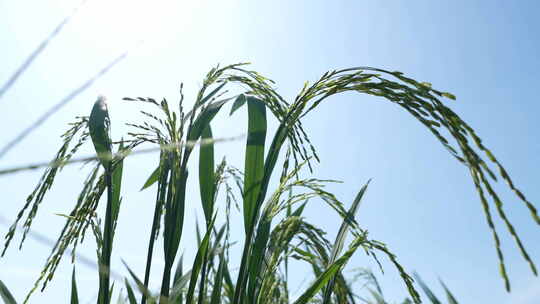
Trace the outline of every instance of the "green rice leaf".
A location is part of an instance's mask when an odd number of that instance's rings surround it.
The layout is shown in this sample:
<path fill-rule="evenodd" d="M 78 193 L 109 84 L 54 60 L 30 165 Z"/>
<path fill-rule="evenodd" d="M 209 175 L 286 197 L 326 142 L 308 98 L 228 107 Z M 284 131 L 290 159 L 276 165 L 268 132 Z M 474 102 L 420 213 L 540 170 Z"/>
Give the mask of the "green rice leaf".
<path fill-rule="evenodd" d="M 246 103 L 246 97 L 244 94 L 240 94 L 235 100 L 231 108 L 230 114 L 228 115 L 232 115 L 232 114 Z"/>
<path fill-rule="evenodd" d="M 329 263 L 334 263 L 342 250 L 350 227 L 351 227 L 351 223 L 355 221 L 354 218 L 364 194 L 371 180 L 367 180 L 369 181 L 361 188 L 353 202 L 342 223 L 333 246 L 330 258 Z M 336 277 L 334 276 L 330 281 L 327 286 L 324 293 L 323 303 L 329 304 L 331 299 L 331 295 L 334 290 L 335 281 Z"/>
<path fill-rule="evenodd" d="M 207 228 L 205 235 L 197 252 L 191 272 L 191 277 L 188 290 L 186 297 L 186 304 L 191 304 L 195 301 L 193 301 L 195 289 L 200 271 L 203 265 L 209 245 L 211 235 L 215 219 L 214 217 Z"/>
<path fill-rule="evenodd" d="M 112 159 L 112 142 L 110 136 L 110 120 L 106 103 L 104 97 L 100 96 L 95 103 L 92 109 L 89 119 L 89 131 L 97 154 L 103 166 L 107 169 Z"/>
<path fill-rule="evenodd" d="M 199 101 L 198 106 L 199 106 L 212 99 L 210 98 L 214 97 L 227 83 L 228 82 L 224 82 L 216 88 L 203 98 Z"/>
<path fill-rule="evenodd" d="M 121 200 L 121 190 L 123 167 L 123 157 L 116 162 L 116 163 L 113 169 L 112 176 L 112 210 L 113 226 L 116 227 L 116 223 L 117 221 L 120 208 Z M 124 148 L 123 144 L 122 142 L 119 148 L 119 153 L 122 155 L 127 155 L 128 149 Z"/>
<path fill-rule="evenodd" d="M 207 225 L 210 222 L 213 210 L 215 186 L 214 167 L 214 145 L 212 142 L 212 132 L 209 124 L 203 131 L 201 140 L 208 140 L 209 142 L 200 146 L 199 169 L 199 186 L 202 205 Z"/>
<path fill-rule="evenodd" d="M 127 292 L 128 294 L 128 298 L 129 304 L 137 304 L 136 298 L 132 288 L 129 283 L 127 279 L 125 279 L 125 283 Z"/>
<path fill-rule="evenodd" d="M 140 190 L 141 191 L 151 186 L 158 181 L 159 177 L 160 169 L 160 167 L 157 167 L 152 173 L 146 181 L 145 183 Z"/>
<path fill-rule="evenodd" d="M 275 167 L 280 150 L 287 137 L 287 135 L 290 129 L 286 122 L 282 122 L 275 134 L 268 152 L 268 154 L 264 163 L 264 172 L 259 195 L 256 202 L 256 206 L 254 206 L 255 214 L 257 214 L 261 206 L 267 191 L 270 178 Z M 247 231 L 246 229 L 246 238 L 241 261 L 239 273 L 237 278 L 237 282 L 234 291 L 234 295 L 233 302 L 241 302 L 245 294 L 245 290 L 244 290 L 247 279 L 247 271 L 252 243 L 252 239 L 255 228 L 252 224 Z"/>
<path fill-rule="evenodd" d="M 71 295 L 71 301 L 70 299 L 71 304 L 77 304 L 79 303 L 77 287 L 75 275 L 75 268 L 74 266 L 72 274 Z"/>
<path fill-rule="evenodd" d="M 191 269 L 177 279 L 174 284 L 171 291 L 170 300 L 171 303 L 184 303 L 183 300 L 184 289 L 185 289 L 191 277 Z"/>
<path fill-rule="evenodd" d="M 159 229 L 163 211 L 163 206 L 165 205 L 167 188 L 167 182 L 170 169 L 170 163 L 166 152 L 160 152 L 160 163 L 158 167 L 159 176 L 158 179 L 158 186 L 153 219 L 148 246 L 147 257 L 144 281 L 144 286 L 147 287 L 149 283 L 151 269 L 153 258 L 153 253 L 155 241 L 159 233 Z M 144 294 L 141 300 L 141 304 L 146 304 L 146 298 Z"/>
<path fill-rule="evenodd" d="M 294 216 L 299 216 L 297 217 L 301 216 L 304 210 L 307 203 L 307 201 L 303 203 L 289 215 Z"/>
<path fill-rule="evenodd" d="M 109 301 L 106 303 L 110 303 L 111 302 L 113 291 L 114 293 L 115 282 L 113 281 L 109 290 Z"/>
<path fill-rule="evenodd" d="M 230 272 L 227 263 L 224 263 L 224 284 L 223 286 L 225 294 L 228 298 L 230 303 L 231 302 L 232 302 L 234 298 L 235 286 L 232 280 Z"/>
<path fill-rule="evenodd" d="M 263 272 L 263 264 L 268 246 L 267 246 L 270 233 L 271 223 L 270 219 L 263 215 L 257 229 L 257 233 L 255 239 L 252 249 L 251 257 L 248 271 L 249 273 L 248 293 L 248 297 L 253 299 L 256 297 L 255 292 L 259 284 L 261 283 L 259 278 Z"/>
<path fill-rule="evenodd" d="M 174 287 L 181 278 L 182 278 L 183 274 L 183 253 L 180 257 L 178 263 L 177 261 L 177 266 L 175 272 L 173 280 L 173 285 Z"/>
<path fill-rule="evenodd" d="M 204 109 L 197 117 L 193 123 L 193 125 L 188 132 L 187 138 L 188 142 L 194 142 L 199 139 L 203 131 L 209 124 L 224 104 L 231 99 L 226 99 L 224 100 L 217 101 L 210 104 L 206 107 Z"/>
<path fill-rule="evenodd" d="M 338 259 L 333 263 L 329 265 L 326 269 L 307 289 L 293 304 L 305 304 L 309 303 L 314 296 L 327 284 L 334 275 L 344 267 L 349 260 L 353 254 L 362 244 L 365 240 L 363 236 L 358 236 L 353 242 L 350 246 L 348 250 Z"/>
<path fill-rule="evenodd" d="M 0 279 L 0 295 L 5 304 L 17 304 L 13 296 L 8 289 L 4 283 Z"/>
<path fill-rule="evenodd" d="M 131 269 L 127 264 L 126 262 L 122 260 L 122 262 L 128 271 L 130 275 L 135 282 L 140 292 L 148 297 L 150 297 L 151 296 L 149 291 L 148 290 L 144 285 L 140 279 L 138 277 Z"/>
<path fill-rule="evenodd" d="M 179 246 L 182 234 L 184 221 L 185 205 L 186 184 L 189 173 L 184 162 L 180 166 L 179 157 L 174 153 L 171 168 L 170 180 L 168 186 L 168 193 L 165 205 L 164 234 L 164 240 L 165 268 L 163 273 L 162 282 L 161 296 L 168 297 L 169 293 L 171 276 L 171 271 Z"/>
<path fill-rule="evenodd" d="M 264 103 L 260 100 L 251 96 L 247 96 L 248 112 L 248 136 L 246 145 L 245 162 L 244 192 L 244 204 L 243 202 L 245 231 L 248 232 L 252 220 L 254 216 L 255 209 L 261 186 L 264 170 L 264 149 L 267 125 L 266 118 L 266 108 Z"/>
<path fill-rule="evenodd" d="M 178 260 L 173 280 L 173 286 L 171 290 L 171 293 L 170 298 L 172 303 L 177 303 L 177 302 L 181 303 L 183 302 L 182 295 L 183 297 L 183 293 L 182 291 L 189 278 L 189 276 L 183 275 L 183 253 Z"/>
<path fill-rule="evenodd" d="M 442 303 L 435 295 L 432 291 L 423 281 L 420 276 L 416 273 L 413 274 L 413 275 L 416 280 L 432 304 L 442 304 Z"/>
<path fill-rule="evenodd" d="M 223 254 L 220 255 L 218 270 L 214 278 L 214 283 L 212 287 L 212 291 L 210 304 L 217 304 L 222 303 L 221 299 L 222 295 L 221 296 L 222 285 L 224 273 L 225 264 L 226 262 Z"/>
<path fill-rule="evenodd" d="M 445 290 L 446 296 L 447 296 L 448 304 L 459 304 L 455 297 L 454 296 L 442 280 L 439 280 L 440 284 L 442 285 L 444 290 Z"/>

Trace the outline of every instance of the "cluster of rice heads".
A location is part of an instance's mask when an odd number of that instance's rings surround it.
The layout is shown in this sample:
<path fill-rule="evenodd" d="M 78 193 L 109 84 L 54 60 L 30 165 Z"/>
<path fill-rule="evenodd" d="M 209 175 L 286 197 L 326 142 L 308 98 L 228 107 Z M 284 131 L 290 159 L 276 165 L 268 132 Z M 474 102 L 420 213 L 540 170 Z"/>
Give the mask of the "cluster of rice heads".
<path fill-rule="evenodd" d="M 333 181 L 301 176 L 304 168 L 312 169 L 312 161 L 319 159 L 300 120 L 333 94 L 351 91 L 378 96 L 403 108 L 435 135 L 452 156 L 467 167 L 477 188 L 487 221 L 493 233 L 504 281 L 509 289 L 499 238 L 492 220 L 490 206 L 494 204 L 500 218 L 504 221 L 534 273 L 536 269 L 502 208 L 502 203 L 489 182 L 497 177 L 483 158 L 482 153 L 497 169 L 499 174 L 529 209 L 534 220 L 540 224 L 540 220 L 534 207 L 514 185 L 504 169 L 480 140 L 471 127 L 440 101 L 442 97 L 454 99 L 453 95 L 433 89 L 429 83 L 421 83 L 406 77 L 401 73 L 366 67 L 353 68 L 328 72 L 311 85 L 307 83 L 292 102 L 287 102 L 273 88 L 273 82 L 257 73 L 244 68 L 245 63 L 210 69 L 190 111 L 184 112 L 182 88 L 180 102 L 174 108 L 164 99 L 159 102 L 151 98 L 123 98 L 128 101 L 150 104 L 156 111 L 141 111 L 147 120 L 129 125 L 134 129 L 117 143 L 109 135 L 110 122 L 104 100 L 98 100 L 90 116 L 78 118 L 63 136 L 64 143 L 30 196 L 6 236 L 5 251 L 9 245 L 20 222 L 24 217 L 22 245 L 46 193 L 51 187 L 57 174 L 67 164 L 80 161 L 91 162 L 93 166 L 71 211 L 65 215 L 66 222 L 38 280 L 26 299 L 41 285 L 43 289 L 53 277 L 59 263 L 67 249 L 75 262 L 77 248 L 90 229 L 96 241 L 99 279 L 98 304 L 111 302 L 112 288 L 111 279 L 123 279 L 110 271 L 110 258 L 113 247 L 114 233 L 122 201 L 120 195 L 123 161 L 130 154 L 159 151 L 159 163 L 142 188 L 157 184 L 155 209 L 147 243 L 148 248 L 145 274 L 136 274 L 127 267 L 136 289 L 125 279 L 127 295 L 121 295 L 119 300 L 131 303 L 259 303 L 355 303 L 358 299 L 341 270 L 359 248 L 378 262 L 376 253 L 386 255 L 399 272 L 413 302 L 420 303 L 420 297 L 413 284 L 413 280 L 383 243 L 369 238 L 367 232 L 358 225 L 354 216 L 369 182 L 360 191 L 348 208 L 323 187 Z M 221 140 L 213 138 L 211 125 L 214 117 L 230 102 L 230 116 L 241 106 L 247 106 L 247 139 L 245 143 L 245 163 L 242 171 L 228 165 L 224 160 L 216 165 L 214 155 L 215 143 Z M 199 191 L 204 215 L 205 234 L 199 236 L 196 256 L 189 270 L 184 271 L 182 258 L 178 253 L 183 230 L 187 191 Z M 344 220 L 333 242 L 318 227 L 303 216 L 303 210 L 314 200 L 320 200 L 329 205 Z M 229 218 L 231 207 L 235 202 L 240 201 L 245 233 L 239 240 L 243 247 L 239 268 L 232 264 L 228 253 L 232 243 Z M 290 297 L 288 285 L 289 259 L 307 263 L 313 271 L 314 279 L 296 299 Z M 199 145 L 199 189 L 187 189 L 189 161 L 195 145 Z M 164 269 L 151 269 L 157 237 L 163 237 Z M 97 152 L 97 157 L 74 159 L 75 153 L 90 137 Z M 151 271 L 161 271 L 162 278 L 160 291 L 148 289 Z M 277 118 L 279 125 L 274 134 L 267 134 L 267 117 Z M 217 205 L 225 205 L 225 223 L 217 223 Z M 269 189 L 270 181 L 276 170 L 281 171 L 276 189 Z M 101 200 L 107 203 L 103 221 L 96 211 Z M 226 87 L 235 85 L 245 91 L 232 97 Z M 78 303 L 74 271 L 72 303 Z M 224 191 L 224 202 L 218 201 L 219 190 Z M 21 170 L 17 168 L 0 172 L 4 174 Z M 276 166 L 281 154 L 283 166 Z"/>

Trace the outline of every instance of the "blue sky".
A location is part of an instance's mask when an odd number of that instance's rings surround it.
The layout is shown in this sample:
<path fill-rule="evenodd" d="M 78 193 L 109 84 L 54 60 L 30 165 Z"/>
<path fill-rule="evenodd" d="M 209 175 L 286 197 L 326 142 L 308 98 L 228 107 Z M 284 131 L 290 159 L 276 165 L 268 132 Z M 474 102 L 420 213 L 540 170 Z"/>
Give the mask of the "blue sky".
<path fill-rule="evenodd" d="M 121 125 L 136 116 L 138 108 L 119 102 L 120 97 L 141 95 L 176 100 L 179 82 L 184 81 L 187 101 L 194 97 L 206 71 L 218 63 L 252 62 L 252 68 L 273 79 L 282 95 L 292 98 L 307 79 L 312 81 L 329 69 L 364 65 L 397 70 L 457 96 L 457 100 L 447 103 L 472 126 L 501 161 L 518 186 L 533 203 L 540 200 L 538 183 L 540 163 L 538 84 L 540 77 L 540 22 L 537 17 L 539 6 L 536 1 L 202 1 L 196 3 L 175 1 L 116 1 L 90 0 L 2 99 L 3 116 L 0 142 L 6 142 L 121 52 L 130 49 L 129 56 L 87 91 L 76 98 L 0 160 L 1 168 L 51 159 L 60 143 L 59 136 L 75 115 L 88 115 L 98 93 L 109 97 L 114 136 L 118 138 L 127 130 Z M 498 220 L 513 292 L 508 295 L 498 274 L 496 255 L 478 198 L 468 174 L 417 121 L 399 108 L 383 100 L 355 94 L 334 97 L 303 121 L 321 157 L 314 176 L 345 181 L 329 188 L 344 202 L 351 202 L 356 192 L 369 178 L 373 179 L 358 215 L 360 224 L 370 231 L 370 236 L 385 242 L 408 270 L 415 270 L 438 291 L 437 278 L 442 278 L 462 303 L 533 304 L 540 298 L 540 280 L 532 275 Z M 79 2 L 22 0 L 17 2 L 0 1 L 1 83 Z M 147 238 L 153 195 L 152 191 L 137 192 L 156 162 L 157 155 L 136 156 L 126 162 L 122 211 L 116 237 L 114 263 L 122 273 L 120 257 L 140 271 L 143 267 L 145 244 L 133 241 Z M 28 291 L 46 259 L 49 249 L 29 239 L 20 253 L 13 246 L 0 262 L 0 278 L 12 289 L 19 300 Z M 58 232 L 64 220 L 53 213 L 66 212 L 72 206 L 86 171 L 75 165 L 65 170 L 43 205 L 33 228 L 52 237 Z M 496 188 L 504 199 L 505 206 L 533 259 L 540 262 L 539 230 L 524 207 L 501 182 Z M 13 219 L 42 173 L 38 171 L 0 177 L 3 200 L 2 216 Z M 44 294 L 34 296 L 30 303 L 64 302 L 71 265 L 65 262 Z M 387 260 L 384 276 L 379 274 L 386 297 L 397 302 L 405 296 L 405 288 Z M 306 215 L 332 233 L 338 229 L 338 218 L 328 219 L 326 208 L 313 204 Z M 243 133 L 245 123 L 241 116 L 232 123 L 219 116 L 214 127 L 216 136 Z M 83 300 L 92 301 L 95 273 L 79 266 L 78 275 Z M 231 162 L 241 165 L 243 156 L 234 141 L 219 147 Z M 350 267 L 376 267 L 360 252 L 351 260 Z M 183 246 L 188 248 L 194 239 L 188 236 L 195 217 L 189 216 Z M 194 204 L 188 215 L 199 212 L 197 190 L 190 197 Z M 93 258 L 93 247 L 89 243 L 82 253 Z M 300 283 L 302 274 L 293 278 Z M 0 226 L 1 234 L 8 228 Z"/>

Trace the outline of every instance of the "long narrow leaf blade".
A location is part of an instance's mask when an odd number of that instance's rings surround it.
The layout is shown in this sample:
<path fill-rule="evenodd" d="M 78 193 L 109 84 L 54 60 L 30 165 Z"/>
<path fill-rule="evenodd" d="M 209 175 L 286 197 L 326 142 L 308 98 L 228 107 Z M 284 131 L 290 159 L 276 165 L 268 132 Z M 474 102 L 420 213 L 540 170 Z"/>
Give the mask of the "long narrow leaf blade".
<path fill-rule="evenodd" d="M 208 142 L 202 144 L 200 148 L 199 167 L 199 184 L 201 200 L 204 213 L 207 225 L 210 222 L 213 212 L 215 176 L 214 175 L 214 145 L 212 142 L 212 132 L 209 124 L 202 132 L 201 140 L 207 140 Z"/>
<path fill-rule="evenodd" d="M 227 83 L 228 82 L 224 82 L 216 88 L 206 96 L 200 100 L 198 105 L 201 105 L 207 102 L 208 101 L 218 93 Z"/>
<path fill-rule="evenodd" d="M 243 202 L 245 231 L 248 232 L 255 210 L 256 201 L 259 195 L 262 180 L 264 172 L 264 149 L 267 126 L 266 117 L 266 107 L 262 101 L 254 97 L 247 96 L 248 112 L 248 135 L 246 147 L 245 161 L 244 196 L 244 204 Z"/>
<path fill-rule="evenodd" d="M 112 175 L 112 216 L 113 226 L 116 226 L 117 221 L 120 208 L 121 200 L 121 189 L 123 169 L 123 159 L 120 159 L 115 166 Z M 119 152 L 126 156 L 126 148 L 125 150 L 122 143 L 119 148 Z"/>
<path fill-rule="evenodd" d="M 223 254 L 220 255 L 220 260 L 217 273 L 216 273 L 213 287 L 212 292 L 210 304 L 217 304 L 221 303 L 221 296 L 222 284 L 223 280 L 225 263 L 226 263 Z"/>
<path fill-rule="evenodd" d="M 231 108 L 229 115 L 231 115 L 237 110 L 245 104 L 246 100 L 246 98 L 244 94 L 240 94 L 235 100 Z"/>
<path fill-rule="evenodd" d="M 435 295 L 431 290 L 423 281 L 420 276 L 416 273 L 413 273 L 414 277 L 432 304 L 442 304 L 442 303 Z"/>
<path fill-rule="evenodd" d="M 449 304 L 459 304 L 455 297 L 454 296 L 446 285 L 442 280 L 439 280 L 441 285 L 442 285 L 445 291 L 447 297 L 448 303 Z"/>
<path fill-rule="evenodd" d="M 5 284 L 0 280 L 0 295 L 5 304 L 17 304 L 17 303 Z"/>
<path fill-rule="evenodd" d="M 159 177 L 160 169 L 159 165 L 152 173 L 146 181 L 145 183 L 140 190 L 141 191 L 151 186 L 158 181 Z"/>
<path fill-rule="evenodd" d="M 364 194 L 371 180 L 368 181 L 360 190 L 346 215 L 346 218 L 344 218 L 337 236 L 334 244 L 329 262 L 329 264 L 333 263 L 337 258 L 339 254 L 343 248 L 351 222 L 354 218 Z M 325 290 L 323 303 L 326 304 L 330 303 L 330 299 L 335 283 L 335 276 L 328 284 Z"/>
<path fill-rule="evenodd" d="M 139 290 L 142 294 L 146 294 L 147 298 L 151 296 L 150 293 L 143 283 L 138 277 L 131 269 L 127 264 L 126 262 L 122 260 L 122 262 L 128 271 L 130 275 L 135 282 Z"/>
<path fill-rule="evenodd" d="M 179 278 L 176 280 L 171 290 L 170 297 L 170 303 L 179 304 L 184 303 L 183 298 L 184 290 L 190 280 L 191 276 L 191 270 L 189 270 Z"/>
<path fill-rule="evenodd" d="M 210 222 L 207 231 L 203 239 L 196 255 L 194 263 L 191 272 L 191 277 L 189 286 L 188 291 L 186 297 L 186 304 L 192 304 L 196 285 L 199 274 L 204 262 L 204 258 L 206 257 L 206 253 L 208 249 L 209 244 L 215 218 Z"/>
<path fill-rule="evenodd" d="M 223 100 L 217 101 L 213 103 L 206 107 L 204 111 L 200 113 L 193 123 L 192 127 L 189 131 L 187 136 L 188 142 L 193 142 L 199 139 L 203 131 L 209 124 L 225 103 L 231 99 L 225 99 Z"/>
<path fill-rule="evenodd" d="M 71 295 L 71 301 L 70 299 L 71 304 L 77 304 L 79 303 L 77 287 L 75 275 L 75 268 L 73 268 L 72 276 Z"/>
<path fill-rule="evenodd" d="M 327 267 L 325 271 L 319 276 L 317 278 L 310 286 L 293 304 L 305 304 L 309 302 L 328 282 L 349 260 L 353 254 L 364 241 L 364 237 L 357 237 L 353 242 L 347 251 L 338 259 L 333 263 Z"/>
<path fill-rule="evenodd" d="M 127 279 L 125 279 L 126 290 L 127 290 L 129 304 L 137 304 L 136 298 L 132 288 L 129 283 Z"/>

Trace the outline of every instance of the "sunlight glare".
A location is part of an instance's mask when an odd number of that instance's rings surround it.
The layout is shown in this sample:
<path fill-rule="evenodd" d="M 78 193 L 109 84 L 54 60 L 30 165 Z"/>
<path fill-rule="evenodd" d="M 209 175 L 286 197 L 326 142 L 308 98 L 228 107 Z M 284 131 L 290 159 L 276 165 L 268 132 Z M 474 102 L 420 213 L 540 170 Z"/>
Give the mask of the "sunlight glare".
<path fill-rule="evenodd" d="M 193 17 L 196 4 L 190 1 L 158 0 L 151 1 L 141 0 L 87 0 L 75 17 L 72 23 L 79 39 L 96 49 L 105 51 L 123 49 L 134 45 L 141 41 L 156 43 L 163 39 L 170 39 L 171 29 L 183 30 Z"/>

